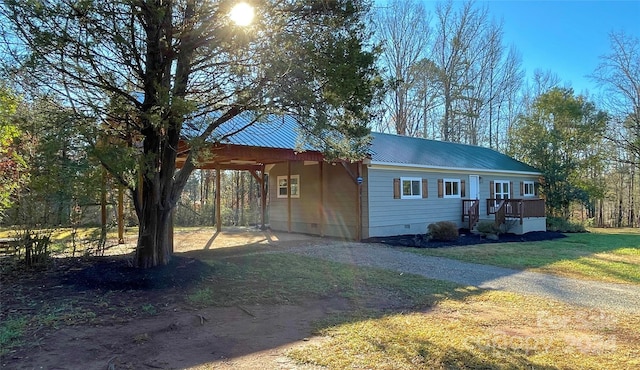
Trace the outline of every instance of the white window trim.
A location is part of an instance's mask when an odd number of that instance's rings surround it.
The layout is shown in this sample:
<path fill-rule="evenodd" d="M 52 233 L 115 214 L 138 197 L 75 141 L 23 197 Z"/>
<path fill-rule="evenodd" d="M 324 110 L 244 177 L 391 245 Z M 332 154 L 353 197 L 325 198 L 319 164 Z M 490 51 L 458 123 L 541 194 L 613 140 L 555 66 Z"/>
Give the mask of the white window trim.
<path fill-rule="evenodd" d="M 422 180 L 421 178 L 413 177 L 401 177 L 400 182 L 400 191 L 401 199 L 422 199 Z M 418 188 L 419 190 L 418 194 L 406 195 L 404 193 L 404 189 L 403 185 L 405 181 L 412 181 L 410 182 L 416 181 L 420 184 Z"/>
<path fill-rule="evenodd" d="M 461 198 L 461 180 L 459 179 L 444 178 L 443 181 L 443 198 Z M 446 192 L 447 188 L 447 184 L 448 182 L 453 183 L 457 183 L 458 185 L 457 187 L 458 193 L 456 194 L 447 195 Z"/>
<path fill-rule="evenodd" d="M 497 192 L 495 188 L 498 183 L 500 183 L 501 185 L 502 190 L 504 187 L 502 184 L 507 184 L 508 190 L 505 197 L 501 198 L 502 199 L 510 199 L 511 197 L 511 192 L 514 191 L 511 187 L 511 182 L 507 180 L 494 180 L 494 190 L 493 188 L 494 194 L 494 198 L 498 199 L 497 197 L 498 193 L 499 193 L 504 196 L 505 194 L 506 193 L 501 192 Z"/>
<path fill-rule="evenodd" d="M 287 190 L 286 194 L 281 194 L 280 191 L 281 187 L 280 186 L 280 181 L 283 180 L 287 180 L 288 176 L 277 176 L 276 180 L 277 190 L 277 198 L 288 198 L 289 193 L 291 188 L 291 184 L 289 183 L 288 183 L 286 188 Z M 294 179 L 297 184 L 297 194 L 293 194 L 289 197 L 294 198 L 300 198 L 300 180 L 299 175 L 292 175 L 290 176 L 291 182 L 294 182 Z"/>
<path fill-rule="evenodd" d="M 534 197 L 535 195 L 535 182 L 531 181 L 523 181 L 523 196 L 528 197 Z M 530 185 L 530 190 L 532 191 L 531 193 L 527 193 L 527 185 Z"/>

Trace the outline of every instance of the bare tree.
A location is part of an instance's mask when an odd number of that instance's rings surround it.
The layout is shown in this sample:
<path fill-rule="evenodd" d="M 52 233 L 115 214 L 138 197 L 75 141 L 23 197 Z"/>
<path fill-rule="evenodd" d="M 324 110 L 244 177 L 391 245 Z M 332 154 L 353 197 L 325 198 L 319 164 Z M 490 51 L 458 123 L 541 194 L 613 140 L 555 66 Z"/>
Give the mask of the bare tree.
<path fill-rule="evenodd" d="M 392 131 L 400 135 L 408 135 L 413 136 L 417 133 L 419 126 L 418 117 L 420 113 L 419 107 L 420 99 L 415 90 L 420 81 L 420 71 L 417 66 L 427 56 L 430 35 L 429 18 L 422 4 L 412 0 L 393 0 L 386 7 L 380 8 L 375 19 L 375 34 L 382 51 L 380 61 L 381 65 L 384 70 L 384 79 L 388 87 L 388 91 L 383 102 L 386 113 L 382 118 L 378 129 L 382 131 Z"/>
<path fill-rule="evenodd" d="M 613 125 L 609 138 L 621 145 L 634 154 L 629 160 L 640 166 L 640 42 L 638 38 L 624 33 L 612 33 L 609 35 L 611 46 L 611 53 L 600 57 L 600 63 L 591 77 L 604 91 L 606 97 L 604 103 L 614 118 Z"/>
<path fill-rule="evenodd" d="M 497 83 L 493 78 L 491 81 L 492 86 L 491 93 L 496 95 L 495 99 L 492 98 L 489 103 L 489 146 L 498 150 L 506 150 L 507 144 L 507 133 L 511 129 L 517 118 L 522 112 L 520 93 L 522 89 L 524 81 L 524 72 L 522 68 L 522 60 L 520 54 L 514 46 L 510 47 L 507 55 L 499 69 Z"/>
<path fill-rule="evenodd" d="M 600 57 L 600 63 L 590 78 L 595 81 L 602 90 L 602 103 L 608 110 L 610 114 L 609 126 L 606 138 L 617 146 L 617 150 L 610 151 L 613 160 L 617 162 L 617 174 L 620 180 L 612 185 L 620 190 L 615 193 L 616 199 L 607 199 L 608 203 L 615 203 L 610 207 L 616 210 L 610 213 L 610 218 L 614 219 L 613 226 L 637 226 L 640 222 L 637 198 L 639 197 L 637 181 L 640 163 L 640 41 L 638 37 L 621 32 L 613 32 L 609 34 L 610 44 L 610 53 Z M 600 221 L 606 223 L 606 221 L 600 217 Z"/>
<path fill-rule="evenodd" d="M 441 138 L 446 141 L 461 141 L 463 129 L 460 124 L 461 114 L 464 110 L 464 103 L 468 104 L 473 98 L 470 92 L 480 85 L 470 83 L 472 72 L 472 67 L 477 58 L 478 42 L 483 36 L 487 18 L 487 9 L 477 9 L 472 1 L 465 2 L 459 9 L 455 8 L 452 0 L 445 3 L 438 3 L 435 10 L 436 20 L 436 35 L 433 50 L 433 59 L 440 72 L 441 94 L 443 100 L 441 126 Z"/>
<path fill-rule="evenodd" d="M 413 102 L 418 115 L 415 121 L 415 136 L 420 136 L 426 138 L 436 139 L 439 135 L 439 114 L 438 109 L 442 104 L 442 98 L 440 94 L 442 87 L 440 80 L 440 71 L 434 62 L 430 59 L 423 59 L 414 65 L 412 73 L 415 73 L 416 77 L 414 88 L 416 96 Z"/>
<path fill-rule="evenodd" d="M 463 86 L 465 86 L 464 95 L 459 98 L 462 106 L 460 125 L 460 129 L 463 133 L 459 141 L 474 145 L 477 145 L 490 135 L 483 134 L 490 131 L 490 122 L 487 118 L 487 113 L 491 113 L 491 102 L 496 99 L 498 92 L 496 88 L 499 79 L 498 70 L 501 61 L 504 48 L 502 44 L 502 27 L 497 24 L 478 24 L 481 36 L 471 46 L 471 50 L 467 51 L 468 55 L 469 66 L 467 73 L 463 76 L 464 80 Z"/>

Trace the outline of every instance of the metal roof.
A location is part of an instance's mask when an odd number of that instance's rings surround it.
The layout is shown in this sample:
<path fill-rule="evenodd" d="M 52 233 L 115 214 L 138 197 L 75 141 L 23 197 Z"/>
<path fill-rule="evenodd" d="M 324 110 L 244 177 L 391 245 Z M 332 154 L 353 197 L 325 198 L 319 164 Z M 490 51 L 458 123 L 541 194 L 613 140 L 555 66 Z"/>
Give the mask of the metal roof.
<path fill-rule="evenodd" d="M 380 163 L 413 166 L 472 170 L 521 172 L 534 173 L 541 173 L 534 168 L 497 151 L 484 147 L 440 141 L 380 133 L 372 133 L 371 160 L 375 163 Z"/>
<path fill-rule="evenodd" d="M 541 173 L 535 168 L 489 148 L 427 139 L 372 132 L 372 141 L 370 149 L 371 162 L 375 164 L 397 165 L 427 168 L 441 168 L 467 170 Z M 212 137 L 216 142 L 255 147 L 287 149 L 297 149 L 299 124 L 295 117 L 287 115 L 283 116 L 269 115 L 248 126 L 253 120 L 254 116 L 249 113 L 245 113 L 227 122 L 217 129 Z M 221 141 L 215 138 L 240 130 L 240 131 Z M 311 149 L 308 145 L 305 149 Z"/>
<path fill-rule="evenodd" d="M 230 144 L 268 148 L 295 149 L 298 142 L 298 121 L 292 116 L 288 115 L 282 116 L 272 115 L 268 115 L 255 121 L 256 117 L 248 111 L 237 116 L 223 124 L 215 130 L 211 140 L 225 144 Z M 234 134 L 221 140 L 221 138 L 230 133 Z"/>

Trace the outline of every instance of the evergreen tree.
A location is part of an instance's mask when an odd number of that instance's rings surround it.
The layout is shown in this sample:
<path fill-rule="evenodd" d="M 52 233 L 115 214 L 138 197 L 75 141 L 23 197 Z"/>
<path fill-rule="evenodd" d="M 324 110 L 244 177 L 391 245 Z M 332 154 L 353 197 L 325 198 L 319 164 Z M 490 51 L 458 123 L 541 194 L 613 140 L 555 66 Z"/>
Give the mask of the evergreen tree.
<path fill-rule="evenodd" d="M 367 45 L 364 19 L 370 6 L 365 0 L 312 1 L 304 0 L 256 1 L 256 19 L 246 27 L 235 24 L 229 15 L 234 2 L 207 0 L 125 0 L 103 1 L 40 0 L 36 1 L 5 0 L 1 8 L 3 33 L 16 41 L 5 44 L 5 54 L 13 56 L 14 76 L 25 78 L 34 85 L 66 101 L 83 123 L 92 121 L 94 131 L 88 137 L 96 147 L 98 138 L 117 136 L 130 147 L 141 146 L 140 168 L 142 181 L 130 181 L 117 170 L 117 164 L 130 159 L 130 154 L 103 156 L 99 159 L 115 177 L 126 183 L 132 193 L 139 222 L 139 233 L 135 264 L 144 268 L 168 263 L 172 253 L 171 214 L 192 171 L 200 149 L 220 125 L 245 112 L 251 112 L 254 121 L 269 113 L 294 113 L 301 121 L 306 138 L 330 155 L 356 158 L 362 156 L 368 140 L 369 105 L 376 93 L 374 54 Z M 178 143 L 181 138 L 190 139 L 191 150 L 185 166 L 178 172 L 175 167 Z M 120 109 L 112 109 L 116 99 Z"/>
<path fill-rule="evenodd" d="M 548 215 L 569 218 L 570 203 L 577 201 L 589 206 L 593 197 L 601 197 L 603 192 L 599 183 L 589 176 L 590 169 L 602 162 L 602 156 L 599 150 L 608 116 L 602 111 L 598 111 L 593 103 L 587 101 L 581 96 L 575 97 L 572 89 L 554 88 L 539 96 L 535 101 L 529 114 L 521 116 L 509 134 L 511 147 L 509 154 L 540 170 L 543 174 L 541 193 L 545 196 Z"/>

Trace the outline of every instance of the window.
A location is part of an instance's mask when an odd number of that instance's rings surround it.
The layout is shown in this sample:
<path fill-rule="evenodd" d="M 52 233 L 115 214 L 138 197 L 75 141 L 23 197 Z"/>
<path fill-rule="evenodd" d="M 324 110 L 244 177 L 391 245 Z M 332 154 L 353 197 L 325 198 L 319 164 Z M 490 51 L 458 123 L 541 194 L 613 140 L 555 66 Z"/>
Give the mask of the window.
<path fill-rule="evenodd" d="M 422 198 L 422 179 L 418 178 L 401 178 L 402 194 L 401 198 L 404 199 Z"/>
<path fill-rule="evenodd" d="M 277 176 L 277 185 L 278 189 L 277 198 L 287 198 L 290 190 L 291 198 L 300 198 L 299 185 L 299 175 L 291 175 L 290 178 L 291 183 L 289 184 L 287 183 L 288 179 L 287 176 Z"/>
<path fill-rule="evenodd" d="M 535 185 L 533 181 L 524 181 L 523 184 L 523 188 L 522 195 L 525 196 L 535 196 Z"/>
<path fill-rule="evenodd" d="M 460 198 L 461 196 L 461 183 L 460 179 L 443 179 L 444 185 L 444 198 Z"/>
<path fill-rule="evenodd" d="M 509 199 L 510 197 L 510 181 L 496 180 L 494 183 L 494 192 L 495 199 Z"/>

